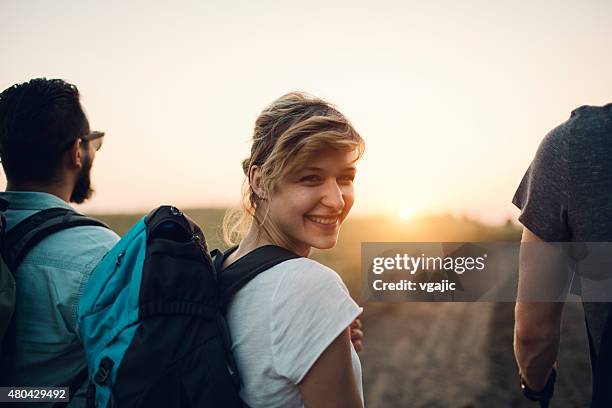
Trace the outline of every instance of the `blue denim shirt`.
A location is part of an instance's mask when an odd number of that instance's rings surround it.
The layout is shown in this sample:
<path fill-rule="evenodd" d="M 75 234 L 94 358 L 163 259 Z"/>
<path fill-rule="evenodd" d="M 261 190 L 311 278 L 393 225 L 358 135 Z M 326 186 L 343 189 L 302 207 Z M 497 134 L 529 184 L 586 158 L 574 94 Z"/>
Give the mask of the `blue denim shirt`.
<path fill-rule="evenodd" d="M 103 227 L 83 226 L 60 231 L 43 240 L 29 252 L 15 272 L 17 293 L 16 298 L 15 325 L 17 339 L 16 364 L 12 377 L 18 386 L 67 386 L 86 365 L 83 348 L 78 334 L 76 314 L 78 301 L 92 271 L 104 255 L 119 239 L 117 234 Z M 65 201 L 51 194 L 38 192 L 3 192 L 0 196 L 11 204 L 5 214 L 9 230 L 23 219 L 41 210 L 54 207 L 71 208 Z M 83 387 L 69 407 L 85 407 Z"/>

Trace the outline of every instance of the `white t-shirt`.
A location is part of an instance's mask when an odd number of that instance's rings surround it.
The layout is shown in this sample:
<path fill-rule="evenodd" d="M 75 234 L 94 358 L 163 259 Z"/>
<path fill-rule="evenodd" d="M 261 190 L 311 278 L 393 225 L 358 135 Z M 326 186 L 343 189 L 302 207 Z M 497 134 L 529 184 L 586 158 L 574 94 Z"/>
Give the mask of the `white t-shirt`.
<path fill-rule="evenodd" d="M 251 407 L 304 407 L 298 385 L 322 353 L 341 332 L 363 311 L 351 298 L 346 287 L 336 272 L 308 258 L 298 258 L 283 262 L 258 275 L 235 295 L 228 307 L 227 318 L 232 338 L 232 349 L 241 379 L 240 397 Z M 353 372 L 363 401 L 361 365 L 357 354 L 351 344 Z"/>

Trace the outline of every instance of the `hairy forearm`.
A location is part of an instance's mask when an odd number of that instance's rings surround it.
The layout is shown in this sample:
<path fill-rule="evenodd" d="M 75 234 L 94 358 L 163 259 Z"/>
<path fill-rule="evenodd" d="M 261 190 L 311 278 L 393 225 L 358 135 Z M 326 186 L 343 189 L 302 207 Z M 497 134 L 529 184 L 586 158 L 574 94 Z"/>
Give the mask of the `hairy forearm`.
<path fill-rule="evenodd" d="M 553 323 L 557 322 L 546 322 L 538 326 L 526 324 L 520 321 L 520 317 L 517 315 L 517 323 L 515 327 L 514 338 L 514 348 L 516 360 L 521 374 L 530 388 L 537 390 L 542 389 L 545 385 L 552 368 L 556 361 L 558 353 L 560 340 L 560 333 L 559 326 Z"/>
<path fill-rule="evenodd" d="M 539 302 L 517 301 L 515 311 L 514 348 L 516 360 L 521 374 L 529 387 L 534 390 L 540 390 L 545 386 L 550 372 L 557 359 L 559 349 L 562 315 L 564 303 L 560 302 Z M 554 247 L 546 247 L 541 239 L 525 227 L 523 232 L 520 256 L 518 298 L 523 299 L 530 297 L 525 294 L 532 290 L 538 290 L 542 285 L 561 280 L 561 285 L 565 286 L 565 273 L 566 263 L 558 260 L 562 258 Z M 551 278 L 550 273 L 555 275 L 556 279 Z"/>

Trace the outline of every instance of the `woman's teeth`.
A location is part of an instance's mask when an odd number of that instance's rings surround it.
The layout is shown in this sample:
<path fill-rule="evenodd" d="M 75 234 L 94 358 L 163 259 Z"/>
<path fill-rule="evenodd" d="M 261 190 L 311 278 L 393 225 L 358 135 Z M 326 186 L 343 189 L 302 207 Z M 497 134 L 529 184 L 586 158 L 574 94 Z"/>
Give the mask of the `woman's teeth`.
<path fill-rule="evenodd" d="M 308 219 L 314 222 L 325 225 L 331 225 L 337 223 L 338 219 L 338 217 L 328 218 L 319 217 L 307 216 Z"/>

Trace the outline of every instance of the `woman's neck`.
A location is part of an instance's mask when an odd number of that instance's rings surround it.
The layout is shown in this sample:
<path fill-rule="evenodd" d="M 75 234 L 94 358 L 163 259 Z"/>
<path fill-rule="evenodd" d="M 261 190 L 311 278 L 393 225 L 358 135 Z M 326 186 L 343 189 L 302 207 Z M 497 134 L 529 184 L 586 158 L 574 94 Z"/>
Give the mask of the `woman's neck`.
<path fill-rule="evenodd" d="M 269 239 L 266 234 L 261 231 L 257 226 L 251 225 L 247 233 L 241 241 L 235 253 L 240 256 L 245 255 L 258 248 L 262 246 L 274 244 L 273 240 Z"/>
<path fill-rule="evenodd" d="M 275 234 L 259 226 L 255 220 L 237 248 L 233 253 L 229 255 L 224 265 L 225 268 L 240 258 L 258 248 L 267 245 L 277 245 L 292 251 L 302 256 L 307 257 L 310 251 L 310 247 L 301 248 L 297 245 L 293 245 L 285 240 L 280 239 L 280 237 L 274 238 L 279 234 Z"/>
<path fill-rule="evenodd" d="M 257 229 L 252 224 L 247 233 L 244 237 L 240 242 L 237 249 L 228 256 L 223 263 L 223 269 L 227 268 L 230 265 L 235 262 L 240 258 L 246 255 L 256 249 L 262 246 L 266 245 L 273 244 L 273 243 L 263 238 Z"/>

